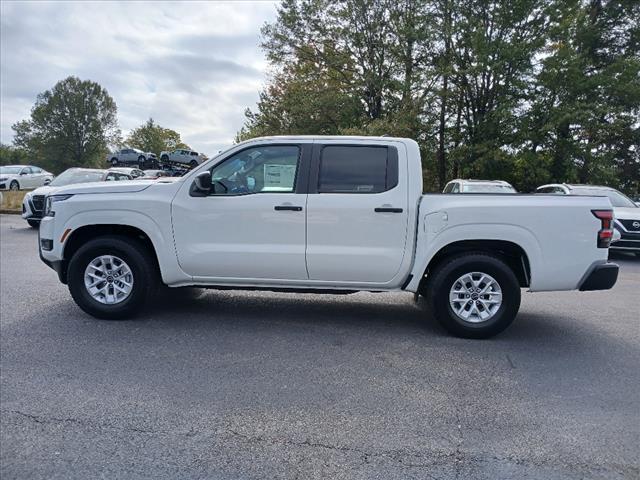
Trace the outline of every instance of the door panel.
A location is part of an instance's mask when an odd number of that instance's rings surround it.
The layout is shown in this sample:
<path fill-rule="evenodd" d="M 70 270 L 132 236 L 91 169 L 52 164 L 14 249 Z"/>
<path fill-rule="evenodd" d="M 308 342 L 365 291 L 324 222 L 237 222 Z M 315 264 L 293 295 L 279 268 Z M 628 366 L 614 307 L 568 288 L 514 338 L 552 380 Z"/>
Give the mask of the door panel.
<path fill-rule="evenodd" d="M 310 144 L 278 145 L 270 144 L 247 148 L 233 153 L 212 168 L 216 194 L 197 198 L 190 190 L 192 182 L 187 182 L 177 195 L 172 206 L 172 216 L 175 243 L 180 266 L 188 274 L 200 279 L 225 281 L 261 279 L 304 280 L 308 278 L 305 261 L 305 216 L 306 192 L 297 184 L 306 183 L 311 148 Z M 278 179 L 267 178 L 264 174 L 277 172 L 283 175 Z M 288 157 L 278 156 L 278 147 L 286 150 Z M 290 176 L 291 168 L 285 165 L 288 161 L 296 172 Z M 291 157 L 292 148 L 297 153 Z"/>
<path fill-rule="evenodd" d="M 390 148 L 387 153 L 387 178 L 381 177 L 377 181 L 373 172 L 380 169 L 380 154 L 371 150 L 353 151 L 353 156 L 348 150 L 334 151 L 335 161 L 332 167 L 323 155 L 323 150 L 328 145 L 315 145 L 307 208 L 307 267 L 310 280 L 367 283 L 388 283 L 400 270 L 406 245 L 408 224 L 407 175 L 406 156 L 403 151 L 399 157 L 397 148 Z M 328 176 L 323 180 L 323 168 L 330 173 L 334 169 L 335 177 Z M 354 167 L 353 175 L 347 171 L 346 165 L 351 162 Z M 348 186 L 350 174 L 353 178 L 352 186 Z M 349 189 L 352 193 L 340 193 Z"/>
<path fill-rule="evenodd" d="M 19 180 L 21 188 L 29 188 L 27 189 L 35 188 L 34 181 L 34 176 L 30 167 L 26 167 L 21 171 L 25 175 L 21 175 Z"/>

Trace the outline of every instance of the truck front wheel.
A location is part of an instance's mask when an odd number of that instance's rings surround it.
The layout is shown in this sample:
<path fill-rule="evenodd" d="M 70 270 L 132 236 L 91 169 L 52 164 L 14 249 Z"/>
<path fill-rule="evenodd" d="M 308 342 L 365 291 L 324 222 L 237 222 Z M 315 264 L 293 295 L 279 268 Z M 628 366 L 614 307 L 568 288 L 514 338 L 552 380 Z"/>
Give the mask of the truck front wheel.
<path fill-rule="evenodd" d="M 71 295 L 79 307 L 87 313 L 97 318 L 117 320 L 132 317 L 151 299 L 158 286 L 158 273 L 153 259 L 141 243 L 126 237 L 113 235 L 96 238 L 84 244 L 70 259 L 68 269 L 68 284 Z"/>
<path fill-rule="evenodd" d="M 511 268 L 497 256 L 480 252 L 458 254 L 440 263 L 428 277 L 424 292 L 428 304 L 436 319 L 452 334 L 466 338 L 488 338 L 500 333 L 512 323 L 519 310 L 521 295 L 519 282 Z"/>

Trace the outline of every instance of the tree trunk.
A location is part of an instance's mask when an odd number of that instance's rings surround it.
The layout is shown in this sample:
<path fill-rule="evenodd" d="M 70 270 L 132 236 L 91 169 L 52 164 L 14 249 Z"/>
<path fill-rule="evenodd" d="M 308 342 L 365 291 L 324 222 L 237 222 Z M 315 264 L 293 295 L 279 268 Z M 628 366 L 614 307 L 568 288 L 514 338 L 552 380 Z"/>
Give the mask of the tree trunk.
<path fill-rule="evenodd" d="M 446 112 L 446 100 L 448 89 L 448 75 L 445 74 L 443 78 L 443 87 L 441 95 L 441 100 L 439 120 L 438 146 L 437 159 L 438 169 L 439 189 L 442 190 L 446 183 L 446 166 L 445 143 Z"/>

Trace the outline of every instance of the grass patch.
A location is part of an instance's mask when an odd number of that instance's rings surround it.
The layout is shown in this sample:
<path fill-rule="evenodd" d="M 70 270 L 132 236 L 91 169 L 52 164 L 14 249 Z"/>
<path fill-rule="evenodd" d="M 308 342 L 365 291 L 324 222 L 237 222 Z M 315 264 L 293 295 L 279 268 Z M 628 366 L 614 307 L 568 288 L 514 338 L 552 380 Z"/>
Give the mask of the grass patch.
<path fill-rule="evenodd" d="M 12 212 L 16 212 L 20 213 L 22 210 L 22 205 L 23 199 L 27 191 L 25 190 L 20 190 L 18 191 L 2 191 L 0 194 L 2 196 L 2 200 L 0 202 L 0 210 Z"/>

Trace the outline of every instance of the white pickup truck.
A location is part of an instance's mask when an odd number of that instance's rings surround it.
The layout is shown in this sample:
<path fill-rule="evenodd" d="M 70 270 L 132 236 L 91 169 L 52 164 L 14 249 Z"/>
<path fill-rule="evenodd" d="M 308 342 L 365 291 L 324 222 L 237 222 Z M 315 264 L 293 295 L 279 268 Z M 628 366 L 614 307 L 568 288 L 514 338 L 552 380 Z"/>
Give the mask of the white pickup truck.
<path fill-rule="evenodd" d="M 612 231 L 612 208 L 608 198 L 583 196 L 464 194 L 422 194 L 422 169 L 418 145 L 410 139 L 379 137 L 294 137 L 259 138 L 235 145 L 178 179 L 92 184 L 64 187 L 46 199 L 45 215 L 38 234 L 41 259 L 55 270 L 81 309 L 97 318 L 124 319 L 138 312 L 162 283 L 171 287 L 189 286 L 327 293 L 350 293 L 358 291 L 392 292 L 403 291 L 425 296 L 433 315 L 454 335 L 476 338 L 489 337 L 508 327 L 519 310 L 521 287 L 532 291 L 609 289 L 617 282 L 618 266 L 607 261 Z"/>

